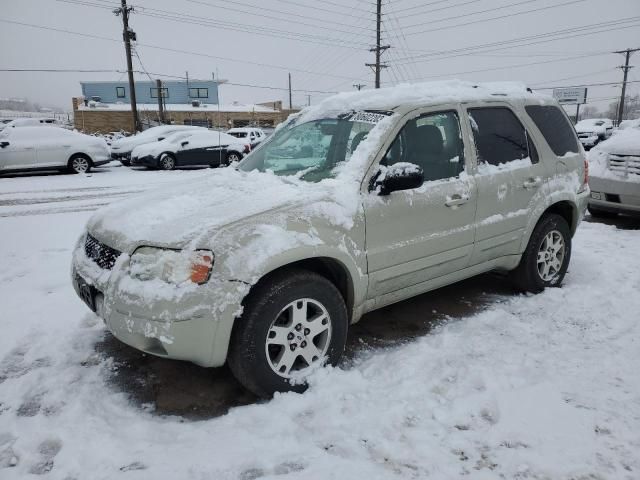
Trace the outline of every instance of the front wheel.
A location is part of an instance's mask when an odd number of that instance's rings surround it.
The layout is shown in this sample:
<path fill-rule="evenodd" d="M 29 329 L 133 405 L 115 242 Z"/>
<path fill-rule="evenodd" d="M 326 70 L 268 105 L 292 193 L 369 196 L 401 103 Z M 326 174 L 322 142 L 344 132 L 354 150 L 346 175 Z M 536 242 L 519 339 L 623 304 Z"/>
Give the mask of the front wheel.
<path fill-rule="evenodd" d="M 76 155 L 71 157 L 68 163 L 68 169 L 73 173 L 89 173 L 91 169 L 91 160 L 84 155 Z"/>
<path fill-rule="evenodd" d="M 243 386 L 259 396 L 268 397 L 277 392 L 293 391 L 302 392 L 307 388 L 305 379 L 312 371 L 326 363 L 336 364 L 343 352 L 346 340 L 348 317 L 344 299 L 333 283 L 318 274 L 303 270 L 294 270 L 278 273 L 257 285 L 247 298 L 241 318 L 237 319 L 232 333 L 228 360 L 231 370 Z"/>
<path fill-rule="evenodd" d="M 159 163 L 159 167 L 163 170 L 173 170 L 175 167 L 175 160 L 173 156 L 167 153 L 163 153 L 160 158 Z"/>
<path fill-rule="evenodd" d="M 555 214 L 547 214 L 539 221 L 532 234 L 526 249 L 517 268 L 510 274 L 515 284 L 520 290 L 535 293 L 543 291 L 547 287 L 559 287 L 567 271 L 571 254 L 571 231 L 566 221 L 562 216 Z"/>
<path fill-rule="evenodd" d="M 241 155 L 236 152 L 229 152 L 226 157 L 226 165 L 229 165 L 235 162 L 239 162 L 241 159 Z"/>

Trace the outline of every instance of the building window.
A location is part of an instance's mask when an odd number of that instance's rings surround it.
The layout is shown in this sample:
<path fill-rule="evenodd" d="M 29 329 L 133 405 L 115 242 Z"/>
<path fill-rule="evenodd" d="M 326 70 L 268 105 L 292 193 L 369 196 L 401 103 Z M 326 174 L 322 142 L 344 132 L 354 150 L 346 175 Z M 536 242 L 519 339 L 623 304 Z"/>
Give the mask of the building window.
<path fill-rule="evenodd" d="M 207 98 L 209 97 L 208 92 L 208 88 L 189 88 L 189 94 L 190 98 Z"/>
<path fill-rule="evenodd" d="M 169 96 L 168 88 L 164 87 L 159 90 L 161 90 L 160 94 L 162 98 L 168 98 Z M 150 94 L 151 98 L 158 98 L 158 88 L 151 88 L 150 90 Z"/>
<path fill-rule="evenodd" d="M 125 87 L 116 87 L 116 94 L 117 98 L 125 98 Z"/>

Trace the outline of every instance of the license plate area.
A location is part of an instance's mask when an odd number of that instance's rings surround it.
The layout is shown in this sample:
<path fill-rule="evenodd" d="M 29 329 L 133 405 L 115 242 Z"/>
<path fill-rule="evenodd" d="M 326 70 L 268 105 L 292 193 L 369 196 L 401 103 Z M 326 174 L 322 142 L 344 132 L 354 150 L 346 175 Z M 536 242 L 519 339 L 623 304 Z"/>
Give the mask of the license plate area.
<path fill-rule="evenodd" d="M 94 312 L 96 312 L 96 295 L 98 294 L 98 290 L 92 285 L 86 282 L 80 275 L 76 275 L 76 282 L 78 286 L 79 293 L 81 298 L 90 309 Z"/>

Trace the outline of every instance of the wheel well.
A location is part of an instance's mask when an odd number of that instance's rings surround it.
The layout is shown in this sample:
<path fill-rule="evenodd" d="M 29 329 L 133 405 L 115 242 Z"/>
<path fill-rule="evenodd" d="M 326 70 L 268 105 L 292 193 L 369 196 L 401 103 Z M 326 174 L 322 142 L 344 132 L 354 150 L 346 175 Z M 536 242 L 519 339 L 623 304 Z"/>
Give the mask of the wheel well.
<path fill-rule="evenodd" d="M 315 257 L 294 262 L 280 267 L 268 273 L 261 281 L 261 282 L 275 273 L 290 269 L 303 269 L 311 271 L 326 278 L 333 283 L 340 292 L 345 301 L 350 322 L 351 321 L 354 299 L 353 281 L 350 274 L 344 264 L 330 257 Z"/>
<path fill-rule="evenodd" d="M 561 201 L 550 206 L 543 214 L 541 218 L 545 215 L 549 213 L 557 214 L 564 218 L 569 226 L 571 231 L 572 235 L 574 234 L 577 226 L 577 212 L 575 206 L 571 203 L 567 201 Z"/>
<path fill-rule="evenodd" d="M 70 164 L 70 163 L 73 159 L 74 158 L 78 157 L 82 157 L 86 159 L 91 163 L 89 164 L 93 164 L 93 162 L 90 156 L 85 153 L 81 152 L 77 152 L 71 155 L 70 155 L 69 159 L 67 163 Z"/>

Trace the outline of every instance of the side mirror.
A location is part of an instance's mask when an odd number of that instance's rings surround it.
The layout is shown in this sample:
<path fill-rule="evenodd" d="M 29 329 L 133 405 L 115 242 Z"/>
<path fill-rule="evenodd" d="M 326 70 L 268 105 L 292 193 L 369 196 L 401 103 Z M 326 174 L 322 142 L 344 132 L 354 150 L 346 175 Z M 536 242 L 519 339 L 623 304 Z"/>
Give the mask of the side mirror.
<path fill-rule="evenodd" d="M 420 187 L 424 182 L 424 174 L 422 168 L 415 164 L 404 162 L 400 162 L 388 167 L 382 165 L 379 171 L 372 179 L 370 190 L 377 191 L 379 195 L 388 195 L 395 191 L 407 190 Z"/>
<path fill-rule="evenodd" d="M 10 145 L 10 142 L 6 141 L 2 141 L 1 143 L 0 141 L 0 148 L 4 148 Z"/>
<path fill-rule="evenodd" d="M 182 143 L 181 141 L 181 146 L 183 147 L 189 144 L 189 142 L 187 141 L 183 141 Z"/>

